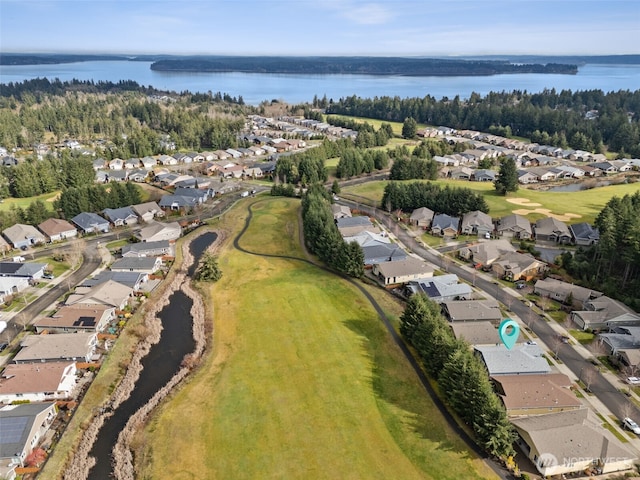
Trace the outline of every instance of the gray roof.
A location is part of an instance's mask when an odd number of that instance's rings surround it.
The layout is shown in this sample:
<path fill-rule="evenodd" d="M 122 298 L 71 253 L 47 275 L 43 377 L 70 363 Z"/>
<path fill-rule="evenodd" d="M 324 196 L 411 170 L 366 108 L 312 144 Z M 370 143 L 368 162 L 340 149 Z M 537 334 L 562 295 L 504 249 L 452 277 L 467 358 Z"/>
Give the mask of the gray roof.
<path fill-rule="evenodd" d="M 434 216 L 431 226 L 432 229 L 437 227 L 443 230 L 448 228 L 452 228 L 453 230 L 457 231 L 459 227 L 459 223 L 460 219 L 459 218 L 450 216 L 446 214 L 439 214 Z"/>
<path fill-rule="evenodd" d="M 71 219 L 71 221 L 80 227 L 81 229 L 86 230 L 92 228 L 99 228 L 104 226 L 108 226 L 109 222 L 105 219 L 94 213 L 90 212 L 82 212 Z"/>
<path fill-rule="evenodd" d="M 176 195 L 170 194 L 166 194 L 168 195 L 163 195 L 158 203 L 160 207 L 171 207 L 175 203 L 180 207 L 185 207 L 194 206 L 198 203 L 196 198 L 192 196 Z"/>
<path fill-rule="evenodd" d="M 450 324 L 456 338 L 463 339 L 472 345 L 495 345 L 500 343 L 498 331 L 490 321 L 479 321 L 477 322 L 459 322 Z"/>
<path fill-rule="evenodd" d="M 148 270 L 154 268 L 158 259 L 155 257 L 127 257 L 116 260 L 111 266 L 112 269 L 123 269 L 144 270 Z"/>
<path fill-rule="evenodd" d="M 27 239 L 32 238 L 37 241 L 45 241 L 45 236 L 32 225 L 16 224 L 9 227 L 2 231 L 2 232 L 12 243 L 16 243 Z"/>
<path fill-rule="evenodd" d="M 8 406 L 0 409 L 0 458 L 12 458 L 19 452 L 23 451 L 37 416 L 54 406 L 55 402 L 47 402 L 45 403 L 34 403 Z"/>
<path fill-rule="evenodd" d="M 144 242 L 139 242 L 131 244 L 128 244 L 122 247 L 122 254 L 131 252 L 142 253 L 150 251 L 159 250 L 170 249 L 170 244 L 168 240 L 160 240 L 162 241 Z"/>
<path fill-rule="evenodd" d="M 558 235 L 562 235 L 571 236 L 568 226 L 563 222 L 552 217 L 546 217 L 536 221 L 535 226 L 536 235 L 541 234 L 546 235 L 550 235 L 554 233 Z"/>
<path fill-rule="evenodd" d="M 56 361 L 71 359 L 84 359 L 89 353 L 96 341 L 96 333 L 59 333 L 61 334 L 39 335 L 28 335 L 21 343 L 21 349 L 16 355 L 13 360 L 15 362 Z"/>
<path fill-rule="evenodd" d="M 133 217 L 137 218 L 137 216 L 130 206 L 113 209 L 108 208 L 104 210 L 105 216 L 112 222 L 119 220 L 125 220 L 128 218 Z"/>
<path fill-rule="evenodd" d="M 353 217 L 345 217 L 337 219 L 336 221 L 338 228 L 357 226 L 371 226 L 372 224 L 371 220 L 366 216 L 357 216 Z"/>
<path fill-rule="evenodd" d="M 575 301 L 584 302 L 592 298 L 598 297 L 603 295 L 602 293 L 594 290 L 548 277 L 545 279 L 537 280 L 534 287 L 534 292 L 538 293 L 540 291 L 554 292 L 562 295 L 566 298 L 570 293 Z"/>
<path fill-rule="evenodd" d="M 443 308 L 451 321 L 466 321 L 489 320 L 502 320 L 502 314 L 496 301 L 490 300 L 463 300 L 461 301 L 447 301 L 443 302 Z"/>
<path fill-rule="evenodd" d="M 177 187 L 174 191 L 174 195 L 178 195 L 182 196 L 199 198 L 204 200 L 208 194 L 206 190 L 202 190 L 194 188 Z"/>
<path fill-rule="evenodd" d="M 531 234 L 532 231 L 530 222 L 523 216 L 514 214 L 503 217 L 499 220 L 497 228 L 498 231 L 508 230 L 521 231 L 519 230 L 525 231 Z"/>
<path fill-rule="evenodd" d="M 410 220 L 427 220 L 431 221 L 433 218 L 435 213 L 430 209 L 426 207 L 420 207 L 412 211 L 410 218 Z"/>
<path fill-rule="evenodd" d="M 476 346 L 475 349 L 481 356 L 487 368 L 489 375 L 534 374 L 545 374 L 551 371 L 549 364 L 543 356 L 542 350 L 536 345 L 523 344 L 515 345 L 510 351 L 502 344 L 489 346 Z"/>
<path fill-rule="evenodd" d="M 582 408 L 573 410 L 542 415 L 534 415 L 517 418 L 511 420 L 518 432 L 537 452 L 551 454 L 558 460 L 578 457 L 616 461 L 616 459 L 635 459 L 636 455 L 627 450 L 615 437 L 601 426 L 602 422 L 589 408 Z"/>
<path fill-rule="evenodd" d="M 0 275 L 4 276 L 23 277 L 30 277 L 43 270 L 47 267 L 47 264 L 41 263 L 32 263 L 10 262 L 0 262 Z"/>
<path fill-rule="evenodd" d="M 139 285 L 145 276 L 145 274 L 140 272 L 116 272 L 108 270 L 102 271 L 93 278 L 87 279 L 80 283 L 81 286 L 92 287 L 109 281 L 113 281 L 134 289 Z"/>
<path fill-rule="evenodd" d="M 475 210 L 477 211 L 468 212 L 463 215 L 461 226 L 462 230 L 465 230 L 467 226 L 471 227 L 484 226 L 493 229 L 493 225 L 492 218 L 487 214 L 481 211 Z"/>
<path fill-rule="evenodd" d="M 364 255 L 364 263 L 367 265 L 371 265 L 375 263 L 379 263 L 385 261 L 394 261 L 407 258 L 406 252 L 396 244 L 391 244 L 381 243 L 383 244 L 370 245 L 361 247 Z"/>
<path fill-rule="evenodd" d="M 569 228 L 574 238 L 579 239 L 592 240 L 596 241 L 599 240 L 599 230 L 586 222 L 574 224 L 569 226 Z"/>

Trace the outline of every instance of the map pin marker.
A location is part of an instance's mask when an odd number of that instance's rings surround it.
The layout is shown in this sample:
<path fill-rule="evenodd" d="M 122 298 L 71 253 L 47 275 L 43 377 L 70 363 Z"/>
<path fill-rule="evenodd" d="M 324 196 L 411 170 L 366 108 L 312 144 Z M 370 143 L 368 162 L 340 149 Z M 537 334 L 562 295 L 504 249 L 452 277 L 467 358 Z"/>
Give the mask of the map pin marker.
<path fill-rule="evenodd" d="M 499 329 L 499 335 L 501 340 L 505 346 L 508 350 L 512 349 L 516 343 L 519 337 L 520 332 L 520 328 L 517 322 L 511 319 L 507 318 L 500 323 Z M 511 331 L 509 332 L 509 327 L 511 327 Z"/>

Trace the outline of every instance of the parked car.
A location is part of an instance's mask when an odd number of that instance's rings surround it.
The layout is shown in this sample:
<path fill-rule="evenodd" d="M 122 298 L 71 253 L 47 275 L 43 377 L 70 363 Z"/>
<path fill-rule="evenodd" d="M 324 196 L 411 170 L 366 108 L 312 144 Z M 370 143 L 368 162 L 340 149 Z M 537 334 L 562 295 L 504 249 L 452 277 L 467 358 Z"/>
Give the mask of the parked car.
<path fill-rule="evenodd" d="M 631 384 L 632 385 L 640 385 L 640 377 L 630 376 L 632 377 L 627 377 L 627 383 Z"/>
<path fill-rule="evenodd" d="M 638 435 L 640 435 L 640 427 L 635 421 L 628 417 L 623 418 L 623 427 L 628 429 L 634 433 Z"/>
<path fill-rule="evenodd" d="M 53 274 L 54 273 L 44 273 L 43 276 L 44 279 L 53 279 L 55 278 Z"/>
<path fill-rule="evenodd" d="M 8 343 L 4 342 L 3 342 L 1 343 L 0 344 L 0 352 L 4 351 L 8 346 Z"/>

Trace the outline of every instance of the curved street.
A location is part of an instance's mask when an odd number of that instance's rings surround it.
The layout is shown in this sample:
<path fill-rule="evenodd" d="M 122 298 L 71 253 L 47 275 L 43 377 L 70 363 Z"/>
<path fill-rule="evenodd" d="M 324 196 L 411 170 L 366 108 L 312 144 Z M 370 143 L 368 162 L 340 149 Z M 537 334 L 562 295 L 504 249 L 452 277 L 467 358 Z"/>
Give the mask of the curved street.
<path fill-rule="evenodd" d="M 532 316 L 530 308 L 523 302 L 509 293 L 497 282 L 488 280 L 485 276 L 471 269 L 467 269 L 423 246 L 403 228 L 399 228 L 390 216 L 379 209 L 341 198 L 339 203 L 352 207 L 356 206 L 361 211 L 365 212 L 373 217 L 392 233 L 410 250 L 424 259 L 446 271 L 454 274 L 484 291 L 505 305 L 518 317 L 547 345 L 553 345 L 558 333 L 552 328 L 551 324 L 536 314 Z M 610 412 L 620 419 L 629 416 L 640 424 L 640 410 L 628 397 L 617 388 L 574 347 L 566 345 L 558 349 L 558 359 L 575 374 L 575 379 L 583 380 L 589 375 L 589 390 Z"/>

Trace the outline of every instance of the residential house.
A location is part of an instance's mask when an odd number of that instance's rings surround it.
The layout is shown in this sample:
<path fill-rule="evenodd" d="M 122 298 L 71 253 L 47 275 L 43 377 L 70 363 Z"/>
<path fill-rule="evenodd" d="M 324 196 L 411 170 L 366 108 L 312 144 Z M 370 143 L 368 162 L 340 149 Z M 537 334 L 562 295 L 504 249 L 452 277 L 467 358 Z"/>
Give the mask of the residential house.
<path fill-rule="evenodd" d="M 30 278 L 25 277 L 0 276 L 0 304 L 6 303 L 8 297 L 13 295 L 26 289 L 30 286 Z"/>
<path fill-rule="evenodd" d="M 79 304 L 88 305 L 101 305 L 115 308 L 118 310 L 123 310 L 127 304 L 132 293 L 132 289 L 120 283 L 111 280 L 92 287 L 77 287 L 74 292 L 67 299 L 65 305 L 75 305 Z"/>
<path fill-rule="evenodd" d="M 45 331 L 53 333 L 100 332 L 104 330 L 111 320 L 115 318 L 115 308 L 107 305 L 89 304 L 80 304 L 71 306 L 63 306 L 50 316 L 42 317 L 38 318 L 34 323 L 37 334 Z"/>
<path fill-rule="evenodd" d="M 364 230 L 356 235 L 342 238 L 347 243 L 355 242 L 362 247 L 373 245 L 389 244 L 392 242 L 387 235 L 383 232 L 379 234 Z"/>
<path fill-rule="evenodd" d="M 83 234 L 96 233 L 100 232 L 105 233 L 109 231 L 110 227 L 109 222 L 105 219 L 94 213 L 88 212 L 83 212 L 70 219 L 80 229 Z"/>
<path fill-rule="evenodd" d="M 345 217 L 336 219 L 336 223 L 340 234 L 344 237 L 348 237 L 356 235 L 364 231 L 368 231 L 374 233 L 380 233 L 380 229 L 372 223 L 369 217 L 365 216 L 358 216 L 354 217 Z"/>
<path fill-rule="evenodd" d="M 434 235 L 446 237 L 456 237 L 458 234 L 460 218 L 450 216 L 446 214 L 438 214 L 433 217 L 431 225 L 431 234 Z"/>
<path fill-rule="evenodd" d="M 122 247 L 121 253 L 123 258 L 132 257 L 174 256 L 174 249 L 168 240 L 162 240 L 160 241 L 156 241 L 135 243 L 126 245 Z"/>
<path fill-rule="evenodd" d="M 498 235 L 507 238 L 512 238 L 522 240 L 528 240 L 532 238 L 532 231 L 530 222 L 523 216 L 515 214 L 512 214 L 499 219 L 496 228 Z"/>
<path fill-rule="evenodd" d="M 96 331 L 87 333 L 72 333 L 33 335 L 29 335 L 24 338 L 20 344 L 21 348 L 13 359 L 13 363 L 41 363 L 67 361 L 90 362 L 94 354 L 98 343 Z"/>
<path fill-rule="evenodd" d="M 177 152 L 172 155 L 172 156 L 177 162 L 178 163 L 191 163 L 191 158 L 190 158 L 186 161 L 184 160 L 188 157 L 187 156 L 185 153 L 179 152 Z"/>
<path fill-rule="evenodd" d="M 516 248 L 511 243 L 509 239 L 497 239 L 463 247 L 458 252 L 460 257 L 473 262 L 477 267 L 484 266 L 489 266 L 505 254 L 516 252 Z"/>
<path fill-rule="evenodd" d="M 98 171 L 99 170 L 103 170 L 107 168 L 108 164 L 108 162 L 103 158 L 96 158 L 98 159 L 94 159 L 92 163 L 93 165 L 94 170 Z"/>
<path fill-rule="evenodd" d="M 610 358 L 611 363 L 619 366 L 635 376 L 640 370 L 640 327 L 634 326 L 619 326 L 614 328 L 608 333 L 603 333 L 598 335 L 598 340 L 605 348 Z"/>
<path fill-rule="evenodd" d="M 494 226 L 491 217 L 482 211 L 476 210 L 477 211 L 468 212 L 463 215 L 461 225 L 461 234 L 466 235 L 476 235 L 480 237 L 485 237 L 489 235 L 493 232 Z"/>
<path fill-rule="evenodd" d="M 472 322 L 455 322 L 449 324 L 456 338 L 466 341 L 470 346 L 481 345 L 496 345 L 501 342 L 498 331 L 494 325 L 489 321 L 476 321 Z"/>
<path fill-rule="evenodd" d="M 139 183 L 146 181 L 146 180 L 149 175 L 149 171 L 144 169 L 132 169 L 128 174 L 127 178 L 131 181 Z"/>
<path fill-rule="evenodd" d="M 173 242 L 181 236 L 182 232 L 181 225 L 177 222 L 162 223 L 153 221 L 135 233 L 135 237 L 142 242 L 153 242 L 165 240 Z"/>
<path fill-rule="evenodd" d="M 16 224 L 3 230 L 2 233 L 9 243 L 15 248 L 30 247 L 37 244 L 44 243 L 46 240 L 43 234 L 32 225 Z"/>
<path fill-rule="evenodd" d="M 165 174 L 159 174 L 155 177 L 158 182 L 164 187 L 173 187 L 178 183 L 184 181 L 193 179 L 192 175 L 183 174 L 172 172 Z"/>
<path fill-rule="evenodd" d="M 487 321 L 497 324 L 502 320 L 502 314 L 496 301 L 490 300 L 450 300 L 442 302 L 442 311 L 445 317 L 451 322 L 464 322 Z"/>
<path fill-rule="evenodd" d="M 350 217 L 352 216 L 350 208 L 347 206 L 340 205 L 333 203 L 335 204 L 331 204 L 331 208 L 333 215 L 334 220 L 338 219 L 339 218 Z"/>
<path fill-rule="evenodd" d="M 585 222 L 574 224 L 569 226 L 569 229 L 573 237 L 573 241 L 576 245 L 581 246 L 591 246 L 597 244 L 599 240 L 599 233 L 598 229 Z"/>
<path fill-rule="evenodd" d="M 187 196 L 171 194 L 167 194 L 162 196 L 158 204 L 162 209 L 175 211 L 176 210 L 187 210 L 199 206 L 198 199 L 192 196 Z"/>
<path fill-rule="evenodd" d="M 161 155 L 158 159 L 157 163 L 164 166 L 170 166 L 177 165 L 178 161 L 175 157 L 167 155 Z"/>
<path fill-rule="evenodd" d="M 195 199 L 198 205 L 199 205 L 207 201 L 212 192 L 208 189 L 204 190 L 196 188 L 189 188 L 179 187 L 174 190 L 174 195 L 179 196 L 191 197 Z"/>
<path fill-rule="evenodd" d="M 124 169 L 129 170 L 131 170 L 137 168 L 140 164 L 140 159 L 138 158 L 130 158 L 126 160 L 125 160 L 123 165 Z"/>
<path fill-rule="evenodd" d="M 119 158 L 116 158 L 109 161 L 109 169 L 112 170 L 122 170 L 124 167 L 124 160 Z"/>
<path fill-rule="evenodd" d="M 547 297 L 557 301 L 581 308 L 587 301 L 600 297 L 604 293 L 587 288 L 548 277 L 548 278 L 537 280 L 534 286 L 534 293 L 543 297 Z"/>
<path fill-rule="evenodd" d="M 531 460 L 542 477 L 546 478 L 574 474 L 582 475 L 589 474 L 603 474 L 632 469 L 637 458 L 636 454 L 630 451 L 610 432 L 602 427 L 602 421 L 588 407 L 561 412 L 517 418 L 510 420 L 518 433 L 517 442 L 529 460 Z"/>
<path fill-rule="evenodd" d="M 155 158 L 147 156 L 141 159 L 140 158 L 140 163 L 143 169 L 148 170 L 148 171 L 157 166 L 158 162 Z"/>
<path fill-rule="evenodd" d="M 595 162 L 591 164 L 592 167 L 600 169 L 603 173 L 608 174 L 612 174 L 617 172 L 618 170 L 617 166 L 612 163 L 612 162 L 605 161 L 603 162 Z"/>
<path fill-rule="evenodd" d="M 627 172 L 632 170 L 633 168 L 632 164 L 627 160 L 612 160 L 608 163 L 610 163 L 616 168 L 618 172 Z"/>
<path fill-rule="evenodd" d="M 483 169 L 477 169 L 472 175 L 471 180 L 481 182 L 494 182 L 497 177 L 497 172 L 493 170 Z"/>
<path fill-rule="evenodd" d="M 509 281 L 516 281 L 521 279 L 530 280 L 543 273 L 547 268 L 545 263 L 537 260 L 532 255 L 515 252 L 502 255 L 499 259 L 492 263 L 491 268 L 499 277 Z"/>
<path fill-rule="evenodd" d="M 449 172 L 449 177 L 456 180 L 469 180 L 473 177 L 474 170 L 465 166 L 454 168 Z"/>
<path fill-rule="evenodd" d="M 551 370 L 549 364 L 544 356 L 543 352 L 537 345 L 524 343 L 525 344 L 517 344 L 508 350 L 503 344 L 493 345 L 476 346 L 474 350 L 483 362 L 490 376 L 515 375 L 548 374 Z"/>
<path fill-rule="evenodd" d="M 24 467 L 27 458 L 40 444 L 42 440 L 46 435 L 57 416 L 56 402 L 45 402 L 43 403 L 27 403 L 3 406 L 0 410 L 0 477 L 9 480 L 16 478 L 15 467 Z"/>
<path fill-rule="evenodd" d="M 262 169 L 258 167 L 244 167 L 243 174 L 242 174 L 245 179 L 255 179 L 262 178 L 264 175 Z"/>
<path fill-rule="evenodd" d="M 8 277 L 25 278 L 31 281 L 41 279 L 48 264 L 44 263 L 28 263 L 8 261 L 6 262 L 0 262 L 0 277 Z"/>
<path fill-rule="evenodd" d="M 518 170 L 517 172 L 518 178 L 518 182 L 521 184 L 525 184 L 538 183 L 539 179 L 539 178 L 535 173 L 525 170 Z"/>
<path fill-rule="evenodd" d="M 76 385 L 76 363 L 67 361 L 61 362 L 8 364 L 0 375 L 0 404 L 9 404 L 17 401 L 42 402 L 56 400 L 64 400 L 72 398 L 74 389 Z"/>
<path fill-rule="evenodd" d="M 106 218 L 116 227 L 137 224 L 138 222 L 138 217 L 131 207 L 127 206 L 128 207 L 123 207 L 114 209 L 108 208 L 103 211 Z"/>
<path fill-rule="evenodd" d="M 135 292 L 140 292 L 149 278 L 149 274 L 135 271 L 119 271 L 103 270 L 93 277 L 84 280 L 77 286 L 92 288 L 105 282 L 112 281 L 126 286 Z"/>
<path fill-rule="evenodd" d="M 144 273 L 149 275 L 157 271 L 161 268 L 163 263 L 161 257 L 125 257 L 115 261 L 110 267 L 111 271 L 116 272 L 133 272 Z"/>
<path fill-rule="evenodd" d="M 364 257 L 364 266 L 371 266 L 385 262 L 394 262 L 404 260 L 407 258 L 406 252 L 396 244 L 390 243 L 380 243 L 378 244 L 372 244 L 361 246 Z"/>
<path fill-rule="evenodd" d="M 432 210 L 426 207 L 421 207 L 414 210 L 411 215 L 409 220 L 411 225 L 414 225 L 421 228 L 426 229 L 430 228 L 433 218 L 435 214 Z"/>
<path fill-rule="evenodd" d="M 162 217 L 166 214 L 164 212 L 156 202 L 147 202 L 131 206 L 131 208 L 135 214 L 139 217 L 140 221 L 144 222 L 148 222 L 152 221 L 155 217 Z"/>
<path fill-rule="evenodd" d="M 434 268 L 421 260 L 411 257 L 407 257 L 406 259 L 392 262 L 385 262 L 373 265 L 372 270 L 373 275 L 385 286 L 392 286 L 404 283 L 421 278 L 433 276 Z"/>
<path fill-rule="evenodd" d="M 53 218 L 49 218 L 38 225 L 38 229 L 46 236 L 49 242 L 55 242 L 78 236 L 78 231 L 76 227 L 66 220 Z"/>
<path fill-rule="evenodd" d="M 546 217 L 536 221 L 534 228 L 536 240 L 539 240 L 562 244 L 567 244 L 571 243 L 572 237 L 571 233 L 567 225 L 563 222 L 552 217 Z"/>
<path fill-rule="evenodd" d="M 546 182 L 556 180 L 558 177 L 557 173 L 551 168 L 537 167 L 533 167 L 526 171 L 536 176 L 538 181 Z M 533 182 L 519 182 L 522 183 L 535 183 Z"/>
<path fill-rule="evenodd" d="M 188 157 L 191 161 L 192 162 L 200 163 L 204 161 L 206 157 L 202 154 L 197 152 L 189 152 L 191 153 L 187 153 L 186 157 Z"/>
<path fill-rule="evenodd" d="M 504 405 L 508 416 L 512 417 L 547 414 L 583 408 L 583 404 L 571 389 L 573 383 L 570 378 L 563 374 L 557 373 L 550 373 L 546 374 L 512 375 L 499 375 L 492 378 L 496 392 Z"/>
<path fill-rule="evenodd" d="M 603 295 L 594 299 L 586 301 L 582 310 L 571 311 L 570 318 L 580 328 L 584 330 L 597 330 L 619 326 L 633 326 L 640 325 L 640 316 L 621 302 Z"/>
<path fill-rule="evenodd" d="M 410 295 L 421 293 L 426 295 L 433 301 L 440 303 L 450 300 L 466 300 L 471 298 L 473 292 L 471 286 L 465 283 L 459 283 L 458 275 L 452 274 L 436 276 L 425 279 L 420 279 L 408 282 L 404 290 Z"/>

